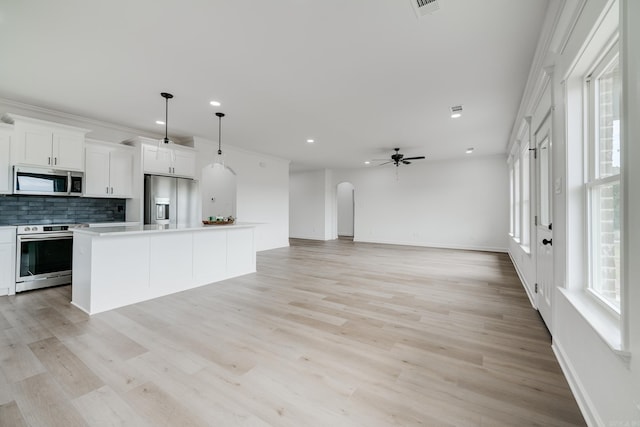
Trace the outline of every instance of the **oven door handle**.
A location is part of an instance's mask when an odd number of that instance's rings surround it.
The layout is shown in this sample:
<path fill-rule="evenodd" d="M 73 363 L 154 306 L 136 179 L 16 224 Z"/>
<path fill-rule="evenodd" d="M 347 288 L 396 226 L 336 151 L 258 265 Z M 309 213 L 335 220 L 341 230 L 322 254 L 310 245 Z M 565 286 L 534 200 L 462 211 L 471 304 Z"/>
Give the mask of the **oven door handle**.
<path fill-rule="evenodd" d="M 63 239 L 68 238 L 73 239 L 73 233 L 50 233 L 46 234 L 22 235 L 17 235 L 18 242 L 37 241 L 41 241 L 55 239 Z"/>

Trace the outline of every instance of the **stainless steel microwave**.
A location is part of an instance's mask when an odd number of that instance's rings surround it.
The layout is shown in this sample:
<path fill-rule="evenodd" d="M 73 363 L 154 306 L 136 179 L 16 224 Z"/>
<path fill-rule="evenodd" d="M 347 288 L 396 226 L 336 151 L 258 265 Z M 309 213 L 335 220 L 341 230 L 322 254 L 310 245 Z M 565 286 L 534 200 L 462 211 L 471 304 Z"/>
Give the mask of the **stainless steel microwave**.
<path fill-rule="evenodd" d="M 70 171 L 30 167 L 14 166 L 13 193 L 21 195 L 40 195 L 63 196 L 81 196 L 83 189 L 83 180 L 84 176 L 83 172 Z"/>

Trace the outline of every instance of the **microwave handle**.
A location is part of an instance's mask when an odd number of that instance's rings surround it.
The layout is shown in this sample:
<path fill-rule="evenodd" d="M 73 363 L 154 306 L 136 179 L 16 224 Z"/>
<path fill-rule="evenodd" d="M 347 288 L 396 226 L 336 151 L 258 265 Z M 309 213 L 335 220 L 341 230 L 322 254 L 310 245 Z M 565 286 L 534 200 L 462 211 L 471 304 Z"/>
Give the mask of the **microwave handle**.
<path fill-rule="evenodd" d="M 72 186 L 72 182 L 71 173 L 69 170 L 67 173 L 67 192 L 69 196 L 71 194 Z"/>

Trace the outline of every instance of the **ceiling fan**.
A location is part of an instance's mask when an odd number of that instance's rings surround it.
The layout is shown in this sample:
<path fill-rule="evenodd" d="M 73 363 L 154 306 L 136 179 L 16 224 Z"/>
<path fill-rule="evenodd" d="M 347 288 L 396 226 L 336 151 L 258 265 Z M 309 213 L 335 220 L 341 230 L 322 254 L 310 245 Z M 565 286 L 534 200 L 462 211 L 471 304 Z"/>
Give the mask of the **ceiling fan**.
<path fill-rule="evenodd" d="M 394 148 L 395 153 L 391 155 L 391 160 L 383 162 L 379 166 L 387 164 L 392 163 L 397 167 L 401 164 L 411 164 L 411 161 L 416 160 L 420 160 L 425 159 L 425 156 L 409 157 L 405 158 L 404 155 L 399 152 L 400 148 Z"/>

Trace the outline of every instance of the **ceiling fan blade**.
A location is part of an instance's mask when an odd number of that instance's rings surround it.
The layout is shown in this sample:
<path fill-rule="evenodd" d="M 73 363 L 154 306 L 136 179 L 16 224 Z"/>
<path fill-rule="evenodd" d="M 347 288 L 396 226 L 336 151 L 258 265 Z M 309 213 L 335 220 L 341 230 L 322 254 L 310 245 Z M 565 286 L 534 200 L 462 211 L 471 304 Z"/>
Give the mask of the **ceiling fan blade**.
<path fill-rule="evenodd" d="M 378 166 L 387 165 L 385 164 L 393 163 L 393 161 L 387 161 L 378 165 Z"/>
<path fill-rule="evenodd" d="M 425 159 L 425 156 L 416 156 L 418 157 L 413 157 L 405 158 L 402 160 L 416 160 Z"/>
<path fill-rule="evenodd" d="M 412 163 L 409 161 L 403 160 L 402 162 L 403 164 L 407 164 L 407 165 Z"/>

